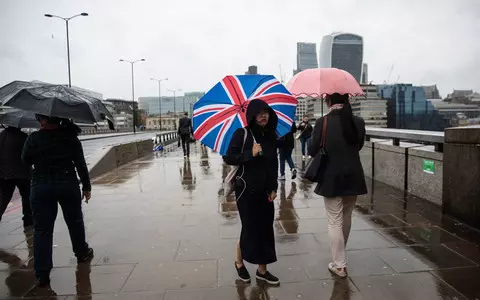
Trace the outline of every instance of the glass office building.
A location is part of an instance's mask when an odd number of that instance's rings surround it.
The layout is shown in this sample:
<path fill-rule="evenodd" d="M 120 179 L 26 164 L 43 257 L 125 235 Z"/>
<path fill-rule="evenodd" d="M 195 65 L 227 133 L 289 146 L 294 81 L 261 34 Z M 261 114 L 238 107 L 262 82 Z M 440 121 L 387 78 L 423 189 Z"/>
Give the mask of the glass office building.
<path fill-rule="evenodd" d="M 443 131 L 448 125 L 444 119 L 435 108 L 431 101 L 427 100 L 422 87 L 415 87 L 411 84 L 396 84 L 392 85 L 377 85 L 377 92 L 381 98 L 387 100 L 387 128 L 408 129 L 438 131 Z"/>
<path fill-rule="evenodd" d="M 341 33 L 337 32 L 323 37 L 320 49 L 320 68 L 336 68 L 344 70 L 350 73 L 359 83 L 362 82 L 363 64 L 363 38 L 359 35 L 348 33 Z"/>

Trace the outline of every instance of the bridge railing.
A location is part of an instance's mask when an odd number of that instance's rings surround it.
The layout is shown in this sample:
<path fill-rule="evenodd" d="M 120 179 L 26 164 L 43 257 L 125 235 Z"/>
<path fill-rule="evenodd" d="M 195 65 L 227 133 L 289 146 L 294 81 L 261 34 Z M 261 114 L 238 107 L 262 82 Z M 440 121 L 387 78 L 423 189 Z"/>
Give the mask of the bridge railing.
<path fill-rule="evenodd" d="M 448 128 L 443 132 L 439 132 L 378 128 L 367 128 L 365 147 L 359 152 L 364 170 L 366 176 L 407 192 L 441 206 L 444 213 L 449 214 L 476 228 L 480 228 L 480 126 L 465 126 L 467 127 Z"/>
<path fill-rule="evenodd" d="M 400 141 L 407 141 L 420 144 L 427 145 L 434 145 L 437 152 L 443 152 L 444 132 L 436 131 L 407 130 L 405 129 L 378 128 L 366 127 L 366 140 L 369 141 L 373 138 L 387 139 L 391 139 L 393 141 L 393 145 L 398 146 L 400 145 Z"/>

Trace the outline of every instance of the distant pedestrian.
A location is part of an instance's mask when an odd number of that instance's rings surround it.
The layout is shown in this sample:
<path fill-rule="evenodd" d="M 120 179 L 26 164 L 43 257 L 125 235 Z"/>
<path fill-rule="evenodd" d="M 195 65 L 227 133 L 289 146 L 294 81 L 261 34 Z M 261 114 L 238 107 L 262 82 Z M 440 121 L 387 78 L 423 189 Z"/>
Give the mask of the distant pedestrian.
<path fill-rule="evenodd" d="M 0 221 L 12 198 L 16 187 L 18 188 L 22 201 L 23 223 L 24 227 L 28 227 L 33 225 L 32 214 L 30 204 L 30 186 L 31 168 L 23 164 L 21 160 L 21 152 L 28 135 L 20 130 L 22 129 L 12 127 L 8 127 L 0 133 Z"/>
<path fill-rule="evenodd" d="M 91 187 L 89 175 L 83 152 L 82 146 L 78 138 L 80 128 L 68 120 L 42 116 L 37 116 L 41 126 L 40 130 L 31 134 L 28 138 L 23 149 L 22 156 L 23 162 L 29 166 L 33 165 L 31 199 L 34 221 L 34 267 L 38 286 L 47 286 L 50 281 L 50 273 L 53 267 L 52 252 L 54 226 L 58 211 L 58 203 L 62 207 L 64 219 L 68 228 L 74 252 L 78 263 L 86 262 L 93 257 L 93 251 L 86 242 L 85 231 L 82 209 L 82 197 L 88 202 L 91 196 Z M 77 171 L 81 181 L 83 194 L 80 192 Z"/>
<path fill-rule="evenodd" d="M 312 134 L 313 128 L 311 124 L 309 124 L 309 120 L 308 116 L 304 116 L 302 121 L 297 128 L 300 132 L 299 138 L 301 142 L 302 158 L 304 161 L 308 155 L 308 151 L 307 147 L 310 140 Z"/>
<path fill-rule="evenodd" d="M 190 140 L 191 136 L 193 133 L 192 122 L 190 118 L 189 119 L 188 114 L 189 113 L 185 112 L 183 117 L 179 120 L 178 133 L 179 137 L 180 136 L 184 157 L 189 157 L 190 153 Z"/>
<path fill-rule="evenodd" d="M 292 158 L 292 154 L 295 144 L 295 140 L 294 135 L 297 131 L 296 124 L 293 122 L 290 132 L 283 137 L 279 139 L 277 143 L 279 150 L 280 175 L 279 180 L 285 180 L 285 162 L 287 162 L 290 168 L 291 172 L 291 180 L 295 179 L 297 175 L 297 171 L 295 167 L 294 162 Z"/>
<path fill-rule="evenodd" d="M 250 100 L 246 114 L 247 126 L 236 130 L 231 140 L 224 160 L 227 164 L 240 166 L 237 172 L 235 194 L 242 226 L 239 244 L 237 246 L 237 255 L 235 265 L 239 278 L 246 283 L 251 281 L 249 273 L 244 264 L 244 260 L 253 264 L 258 264 L 258 269 L 256 273 L 256 278 L 271 284 L 279 284 L 279 279 L 267 271 L 267 265 L 277 261 L 273 226 L 274 218 L 274 202 L 278 186 L 278 162 L 276 150 L 276 128 L 278 120 L 277 116 L 267 103 L 261 100 Z"/>
<path fill-rule="evenodd" d="M 345 249 L 350 232 L 352 215 L 358 195 L 366 194 L 367 190 L 362 166 L 359 153 L 364 144 L 365 132 L 365 122 L 361 118 L 353 116 L 348 94 L 342 95 L 334 94 L 327 97 L 327 103 L 330 108 L 328 115 L 317 120 L 309 147 L 309 152 L 313 157 L 319 152 L 322 138 L 323 123 L 326 122 L 325 148 L 327 160 L 326 167 L 321 171 L 321 179 L 314 192 L 324 197 L 325 205 L 328 217 L 328 227 L 331 246 L 332 262 L 328 267 L 330 271 L 342 277 L 347 276 L 346 269 L 346 260 Z"/>

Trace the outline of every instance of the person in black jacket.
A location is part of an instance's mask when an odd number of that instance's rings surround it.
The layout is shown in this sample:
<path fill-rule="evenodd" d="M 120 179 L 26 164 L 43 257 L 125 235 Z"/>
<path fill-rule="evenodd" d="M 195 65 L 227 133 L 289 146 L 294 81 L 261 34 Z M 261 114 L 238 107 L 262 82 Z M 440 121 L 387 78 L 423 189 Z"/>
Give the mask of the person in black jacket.
<path fill-rule="evenodd" d="M 331 111 L 324 117 L 317 119 L 309 147 L 309 153 L 313 156 L 317 154 L 320 148 L 322 138 L 323 122 L 327 121 L 326 131 L 325 148 L 327 156 L 327 163 L 321 174 L 322 181 L 318 183 L 315 193 L 324 197 L 328 218 L 328 228 L 331 241 L 331 250 L 333 262 L 329 264 L 330 271 L 342 277 L 347 276 L 346 267 L 345 248 L 350 232 L 352 215 L 358 195 L 366 194 L 367 192 L 363 169 L 360 159 L 359 152 L 364 145 L 365 133 L 365 122 L 360 118 L 353 115 L 348 95 L 333 94 L 326 98 Z"/>
<path fill-rule="evenodd" d="M 190 146 L 189 142 L 190 140 L 191 134 L 193 134 L 192 122 L 190 118 L 188 118 L 188 114 L 189 113 L 185 112 L 183 117 L 179 120 L 178 135 L 180 136 L 182 145 L 183 152 L 185 157 L 189 157 L 190 153 Z"/>
<path fill-rule="evenodd" d="M 49 276 L 53 266 L 52 255 L 53 231 L 59 203 L 62 208 L 64 219 L 68 227 L 72 244 L 78 263 L 86 262 L 93 257 L 93 251 L 86 242 L 85 231 L 82 209 L 82 198 L 89 200 L 91 196 L 91 187 L 89 175 L 83 152 L 82 146 L 77 136 L 81 129 L 68 120 L 51 117 L 37 116 L 41 126 L 40 130 L 31 134 L 25 143 L 22 154 L 22 159 L 25 164 L 34 167 L 32 175 L 31 203 L 34 221 L 34 267 L 38 286 L 47 286 L 50 281 Z M 77 175 L 77 171 L 81 180 L 83 195 L 80 190 Z"/>
<path fill-rule="evenodd" d="M 294 164 L 292 157 L 292 153 L 294 148 L 295 142 L 294 134 L 296 133 L 297 129 L 295 123 L 293 123 L 290 132 L 280 139 L 279 144 L 279 149 L 280 171 L 280 175 L 279 180 L 285 180 L 285 162 L 288 162 L 291 172 L 291 180 L 295 179 L 297 175 L 297 171 Z"/>
<path fill-rule="evenodd" d="M 276 197 L 276 193 L 278 186 L 278 163 L 276 149 L 276 128 L 278 119 L 272 108 L 262 100 L 250 100 L 246 113 L 247 127 L 235 130 L 224 159 L 227 164 L 240 166 L 237 172 L 235 191 L 238 209 L 242 225 L 240 240 L 237 246 L 237 254 L 235 267 L 241 280 L 245 282 L 250 282 L 250 276 L 244 264 L 244 260 L 253 264 L 258 264 L 258 269 L 256 273 L 256 278 L 271 284 L 278 284 L 280 280 L 267 271 L 267 265 L 277 261 L 273 226 L 274 218 L 274 206 L 273 201 Z M 245 131 L 247 136 L 244 144 Z"/>
<path fill-rule="evenodd" d="M 31 172 L 30 168 L 24 165 L 21 160 L 21 152 L 28 135 L 20 130 L 19 128 L 9 127 L 0 133 L 0 221 L 12 198 L 16 186 L 18 189 L 22 199 L 23 224 L 25 228 L 33 225 L 32 214 L 30 206 L 30 180 Z"/>
<path fill-rule="evenodd" d="M 302 122 L 299 124 L 298 129 L 301 133 L 299 137 L 299 138 L 301 142 L 302 152 L 302 156 L 303 160 L 305 160 L 307 155 L 309 155 L 307 147 L 308 145 L 312 134 L 313 128 L 311 124 L 309 124 L 309 120 L 308 116 L 304 116 Z"/>

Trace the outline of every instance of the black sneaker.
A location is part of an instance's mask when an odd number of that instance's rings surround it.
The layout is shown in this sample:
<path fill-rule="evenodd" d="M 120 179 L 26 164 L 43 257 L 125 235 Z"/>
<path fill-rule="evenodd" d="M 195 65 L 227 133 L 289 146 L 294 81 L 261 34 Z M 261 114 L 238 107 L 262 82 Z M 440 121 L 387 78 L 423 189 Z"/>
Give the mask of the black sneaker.
<path fill-rule="evenodd" d="M 237 265 L 237 263 L 235 263 L 235 268 L 237 271 L 237 272 L 239 279 L 245 283 L 249 283 L 251 282 L 251 278 L 249 273 L 245 266 L 246 265 L 242 265 L 242 267 L 238 268 Z"/>
<path fill-rule="evenodd" d="M 256 276 L 257 280 L 261 280 L 273 285 L 277 285 L 281 283 L 280 282 L 278 278 L 267 271 L 265 274 L 261 274 L 257 269 Z"/>
<path fill-rule="evenodd" d="M 86 254 L 82 256 L 77 257 L 77 263 L 81 263 L 88 262 L 92 259 L 93 259 L 94 255 L 94 250 L 92 248 L 88 248 L 88 250 Z"/>
<path fill-rule="evenodd" d="M 292 180 L 296 179 L 297 175 L 297 171 L 295 168 L 291 170 L 292 175 L 291 178 Z"/>

